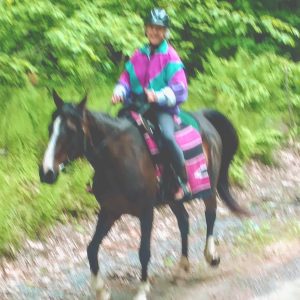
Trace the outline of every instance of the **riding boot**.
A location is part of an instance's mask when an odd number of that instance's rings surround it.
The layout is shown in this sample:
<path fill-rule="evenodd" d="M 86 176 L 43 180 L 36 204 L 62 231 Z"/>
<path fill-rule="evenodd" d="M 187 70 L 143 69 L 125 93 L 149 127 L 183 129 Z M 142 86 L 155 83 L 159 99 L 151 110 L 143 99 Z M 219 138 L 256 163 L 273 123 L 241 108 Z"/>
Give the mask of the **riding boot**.
<path fill-rule="evenodd" d="M 179 187 L 174 196 L 175 200 L 177 201 L 181 201 L 188 200 L 191 196 L 191 190 L 190 186 L 188 182 L 188 178 L 186 168 L 187 167 L 183 166 L 177 171 L 178 181 Z"/>

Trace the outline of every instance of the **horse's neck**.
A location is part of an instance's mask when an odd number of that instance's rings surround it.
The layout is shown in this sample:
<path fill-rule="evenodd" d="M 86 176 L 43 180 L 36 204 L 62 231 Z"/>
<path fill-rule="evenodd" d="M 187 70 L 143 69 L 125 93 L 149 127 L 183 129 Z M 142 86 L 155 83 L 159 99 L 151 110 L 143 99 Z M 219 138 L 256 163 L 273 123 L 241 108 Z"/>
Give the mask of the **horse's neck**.
<path fill-rule="evenodd" d="M 87 116 L 89 129 L 92 140 L 92 141 L 95 145 L 108 136 L 109 136 L 110 132 L 114 130 L 114 123 L 109 120 L 104 114 L 100 113 L 93 113 L 89 112 Z"/>
<path fill-rule="evenodd" d="M 96 156 L 100 150 L 109 143 L 118 138 L 121 133 L 125 130 L 129 123 L 124 120 L 116 118 L 115 119 L 105 115 L 106 114 L 100 113 L 88 112 L 87 116 L 90 138 L 91 149 Z"/>

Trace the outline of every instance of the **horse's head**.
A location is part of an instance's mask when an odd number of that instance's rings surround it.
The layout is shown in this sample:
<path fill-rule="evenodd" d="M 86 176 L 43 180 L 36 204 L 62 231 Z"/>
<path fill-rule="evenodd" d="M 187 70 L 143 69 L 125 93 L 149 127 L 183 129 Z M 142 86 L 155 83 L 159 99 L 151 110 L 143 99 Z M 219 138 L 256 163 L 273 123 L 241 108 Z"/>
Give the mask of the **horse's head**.
<path fill-rule="evenodd" d="M 53 91 L 53 98 L 57 109 L 52 116 L 52 120 L 49 126 L 49 135 L 50 137 L 48 145 L 44 155 L 43 161 L 39 171 L 41 181 L 50 184 L 55 182 L 62 167 L 67 163 L 83 155 L 85 146 L 85 114 L 86 112 L 85 107 L 87 99 L 86 95 L 79 104 L 65 103 L 55 91 Z"/>

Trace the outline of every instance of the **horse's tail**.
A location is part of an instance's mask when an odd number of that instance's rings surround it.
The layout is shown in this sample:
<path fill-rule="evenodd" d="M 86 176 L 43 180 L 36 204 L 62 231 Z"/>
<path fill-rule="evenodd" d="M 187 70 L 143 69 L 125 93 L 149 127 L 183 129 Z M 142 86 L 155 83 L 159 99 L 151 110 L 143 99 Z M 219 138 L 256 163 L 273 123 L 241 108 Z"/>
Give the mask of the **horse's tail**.
<path fill-rule="evenodd" d="M 217 186 L 217 190 L 220 197 L 230 209 L 233 212 L 238 215 L 250 216 L 250 214 L 247 210 L 241 207 L 235 200 L 232 196 L 229 190 L 228 173 L 230 164 L 234 156 L 237 151 L 239 143 L 239 139 L 236 130 L 233 125 L 228 118 L 221 113 L 215 110 L 203 110 L 203 114 L 211 123 L 215 128 L 219 134 L 221 138 L 222 144 L 222 156 L 220 172 L 218 181 Z"/>

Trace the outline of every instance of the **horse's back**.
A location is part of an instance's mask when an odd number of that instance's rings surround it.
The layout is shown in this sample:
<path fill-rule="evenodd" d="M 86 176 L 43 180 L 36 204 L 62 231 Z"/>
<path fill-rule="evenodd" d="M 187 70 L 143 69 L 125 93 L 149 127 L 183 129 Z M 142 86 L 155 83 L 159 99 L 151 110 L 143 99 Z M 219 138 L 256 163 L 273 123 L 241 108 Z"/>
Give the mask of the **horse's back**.
<path fill-rule="evenodd" d="M 214 110 L 202 109 L 191 113 L 195 118 L 199 124 L 200 130 L 200 132 L 204 141 L 207 140 L 213 142 L 213 139 L 217 144 L 221 144 L 221 141 L 220 136 L 216 128 L 212 122 L 207 116 L 207 113 L 209 113 Z"/>

